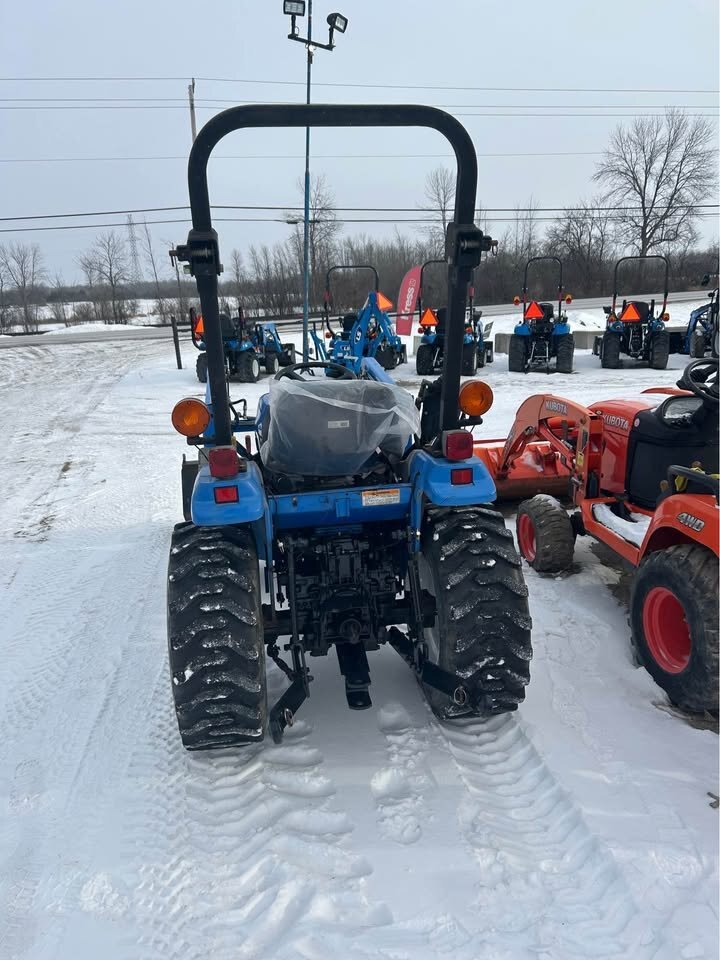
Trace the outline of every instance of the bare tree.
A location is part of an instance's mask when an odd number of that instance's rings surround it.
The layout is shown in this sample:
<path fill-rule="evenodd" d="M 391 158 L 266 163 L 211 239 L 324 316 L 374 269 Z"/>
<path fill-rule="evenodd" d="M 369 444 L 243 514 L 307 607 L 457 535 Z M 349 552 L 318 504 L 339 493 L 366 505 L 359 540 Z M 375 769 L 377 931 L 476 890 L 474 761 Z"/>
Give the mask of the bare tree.
<path fill-rule="evenodd" d="M 100 235 L 95 241 L 92 249 L 98 274 L 104 283 L 108 286 L 111 300 L 113 323 L 127 323 L 127 317 L 123 300 L 120 296 L 120 287 L 129 280 L 129 266 L 125 241 L 114 230 Z"/>
<path fill-rule="evenodd" d="M 589 203 L 583 201 L 575 207 L 565 209 L 562 216 L 556 220 L 548 232 L 546 243 L 548 252 L 561 257 L 565 262 L 569 276 L 586 295 L 603 292 L 604 274 L 613 252 L 613 226 L 611 216 L 600 208 L 601 201 L 593 200 Z"/>
<path fill-rule="evenodd" d="M 64 281 L 60 273 L 56 273 L 53 278 L 51 284 L 53 291 L 53 296 L 50 304 L 53 318 L 57 323 L 62 323 L 65 327 L 70 326 L 65 299 L 66 290 Z"/>
<path fill-rule="evenodd" d="M 445 249 L 445 239 L 447 227 L 452 218 L 455 198 L 455 179 L 452 173 L 448 168 L 440 166 L 434 169 L 426 176 L 424 193 L 429 205 L 421 208 L 431 214 L 435 222 L 424 230 L 432 251 L 432 258 L 443 258 Z"/>
<path fill-rule="evenodd" d="M 628 127 L 618 126 L 612 136 L 610 145 L 593 178 L 604 187 L 604 202 L 620 207 L 618 220 L 625 246 L 631 246 L 643 257 L 656 250 L 694 239 L 699 204 L 710 195 L 716 183 L 713 147 L 715 136 L 712 125 L 700 116 L 692 118 L 677 109 L 668 109 L 663 117 L 639 117 Z"/>
<path fill-rule="evenodd" d="M 510 252 L 517 264 L 523 263 L 537 254 L 539 245 L 539 230 L 537 220 L 537 204 L 531 197 L 527 203 L 527 208 L 516 207 L 515 212 L 515 218 L 509 240 Z"/>
<path fill-rule="evenodd" d="M 42 255 L 38 245 L 13 242 L 6 246 L 0 244 L 0 260 L 11 285 L 15 287 L 22 314 L 24 332 L 34 332 L 37 328 L 37 288 L 46 276 Z"/>
<path fill-rule="evenodd" d="M 310 273 L 310 307 L 317 307 L 321 303 L 325 274 L 333 257 L 335 240 L 341 229 L 335 209 L 335 197 L 324 176 L 321 175 L 311 180 L 310 201 L 309 255 Z M 296 224 L 289 242 L 294 256 L 298 264 L 298 271 L 301 277 L 303 268 L 303 214 L 297 211 L 286 214 L 286 219 Z M 298 186 L 299 192 L 304 192 L 304 185 L 299 181 Z"/>
<path fill-rule="evenodd" d="M 11 326 L 12 311 L 7 298 L 7 291 L 10 281 L 10 277 L 5 264 L 4 259 L 0 254 L 0 334 Z"/>
<path fill-rule="evenodd" d="M 231 253 L 230 268 L 238 313 L 242 306 L 242 299 L 241 292 L 245 279 L 245 274 L 242 255 L 238 249 L 233 249 Z"/>
<path fill-rule="evenodd" d="M 155 291 L 155 306 L 156 312 L 160 314 L 162 324 L 168 323 L 167 308 L 166 300 L 163 295 L 158 271 L 157 262 L 152 237 L 147 222 L 144 221 L 141 236 L 141 244 L 143 251 L 149 262 L 151 269 Z"/>

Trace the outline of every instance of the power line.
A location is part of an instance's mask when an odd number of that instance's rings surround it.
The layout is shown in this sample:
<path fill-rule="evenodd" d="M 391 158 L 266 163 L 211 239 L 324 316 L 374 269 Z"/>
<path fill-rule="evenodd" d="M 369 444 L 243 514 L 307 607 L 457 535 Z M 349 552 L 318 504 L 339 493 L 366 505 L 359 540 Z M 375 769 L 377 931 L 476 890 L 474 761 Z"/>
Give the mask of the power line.
<path fill-rule="evenodd" d="M 420 84 L 405 84 L 323 81 L 316 81 L 313 86 L 322 87 L 414 90 L 472 91 L 487 92 L 620 93 L 677 94 L 719 94 L 720 90 L 713 88 L 678 89 L 674 88 L 607 88 L 567 87 L 520 87 Z M 188 75 L 183 76 L 157 76 L 153 77 L 109 76 L 104 77 L 92 76 L 0 77 L 1 82 L 188 82 Z M 275 80 L 254 78 L 196 77 L 196 81 L 212 83 L 229 83 L 282 86 L 304 86 L 303 81 Z"/>
<path fill-rule="evenodd" d="M 35 215 L 0 217 L 0 222 L 118 216 L 126 216 L 139 213 L 177 212 L 190 210 L 190 206 L 186 204 L 148 208 L 139 208 Z M 441 209 L 432 207 L 342 206 L 333 205 L 331 210 L 343 212 L 421 213 L 426 214 L 439 213 Z M 579 209 L 571 205 L 542 207 L 478 207 L 475 211 L 481 215 L 488 213 L 554 213 Z M 299 204 L 269 205 L 211 204 L 212 210 L 270 211 L 294 211 Z M 590 205 L 582 208 L 583 211 L 594 213 L 605 212 L 620 212 L 624 214 L 639 213 L 642 208 L 634 206 L 616 206 Z M 720 205 L 716 203 L 678 204 L 676 209 L 717 209 Z"/>
<path fill-rule="evenodd" d="M 117 157 L 61 157 L 39 158 L 0 158 L 0 163 L 65 163 L 84 162 L 187 161 L 188 154 L 180 155 Z M 374 159 L 433 159 L 454 160 L 453 156 L 449 154 L 346 154 L 328 155 L 316 154 L 313 159 L 359 159 L 363 160 Z M 478 158 L 565 157 L 592 156 L 601 156 L 603 151 L 587 151 L 573 152 L 558 151 L 554 152 L 479 153 L 475 154 Z M 303 159 L 303 155 L 231 155 L 213 154 L 212 160 L 292 160 Z"/>

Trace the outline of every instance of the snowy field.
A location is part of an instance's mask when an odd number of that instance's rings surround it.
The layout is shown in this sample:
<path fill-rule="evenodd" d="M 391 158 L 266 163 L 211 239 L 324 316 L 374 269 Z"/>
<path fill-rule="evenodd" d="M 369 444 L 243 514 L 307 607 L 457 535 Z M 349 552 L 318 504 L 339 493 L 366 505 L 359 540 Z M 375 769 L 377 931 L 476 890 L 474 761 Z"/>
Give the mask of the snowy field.
<path fill-rule="evenodd" d="M 4 673 L 0 696 L 0 960 L 463 960 L 710 960 L 717 957 L 718 815 L 707 792 L 718 793 L 717 736 L 712 730 L 696 728 L 668 708 L 663 694 L 631 658 L 623 575 L 600 561 L 587 540 L 579 540 L 573 574 L 545 579 L 528 570 L 535 656 L 527 701 L 517 715 L 483 723 L 441 724 L 433 719 L 409 670 L 390 649 L 371 655 L 373 710 L 349 713 L 335 657 L 314 661 L 312 694 L 282 745 L 204 756 L 182 751 L 173 714 L 165 648 L 165 580 L 170 530 L 181 518 L 179 464 L 186 445 L 170 426 L 171 407 L 182 395 L 201 395 L 190 345 L 184 351 L 187 369 L 179 373 L 168 341 L 122 341 L 67 345 L 43 340 L 0 352 L 0 403 L 5 415 L 2 498 L 0 502 L 0 659 Z M 674 356 L 666 373 L 639 368 L 605 372 L 588 352 L 577 354 L 575 375 L 509 375 L 504 355 L 484 372 L 497 398 L 478 436 L 504 436 L 523 397 L 546 389 L 589 402 L 677 380 L 684 358 Z M 396 374 L 410 390 L 418 381 L 409 365 Z M 255 401 L 262 383 L 230 391 Z M 276 671 L 269 676 L 271 694 L 281 688 Z"/>

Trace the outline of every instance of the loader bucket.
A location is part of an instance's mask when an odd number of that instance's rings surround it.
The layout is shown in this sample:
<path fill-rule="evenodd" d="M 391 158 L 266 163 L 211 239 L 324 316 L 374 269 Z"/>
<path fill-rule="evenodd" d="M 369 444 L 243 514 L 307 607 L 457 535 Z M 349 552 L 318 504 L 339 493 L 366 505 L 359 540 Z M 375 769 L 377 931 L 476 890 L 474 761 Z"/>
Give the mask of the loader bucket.
<path fill-rule="evenodd" d="M 498 501 L 525 499 L 541 493 L 562 497 L 568 495 L 569 485 L 568 480 L 569 474 L 548 442 L 540 441 L 529 443 L 523 453 L 504 474 L 500 469 L 507 440 L 503 440 L 483 440 L 474 442 L 474 452 L 483 462 L 493 478 L 496 486 Z"/>

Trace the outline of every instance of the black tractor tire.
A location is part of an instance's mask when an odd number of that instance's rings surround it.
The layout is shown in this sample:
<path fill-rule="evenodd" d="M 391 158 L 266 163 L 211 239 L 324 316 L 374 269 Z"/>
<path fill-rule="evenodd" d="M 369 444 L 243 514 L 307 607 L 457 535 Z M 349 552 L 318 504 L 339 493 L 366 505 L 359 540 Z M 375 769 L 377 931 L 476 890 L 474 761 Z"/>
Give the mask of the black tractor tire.
<path fill-rule="evenodd" d="M 705 334 L 703 330 L 695 329 L 690 339 L 689 352 L 691 358 L 698 359 L 704 358 L 706 349 Z"/>
<path fill-rule="evenodd" d="M 600 348 L 601 366 L 606 369 L 616 369 L 620 367 L 620 354 L 621 342 L 620 335 L 614 331 L 607 331 L 603 334 Z"/>
<path fill-rule="evenodd" d="M 479 369 L 484 367 L 486 362 L 486 350 L 484 345 L 482 342 L 476 345 L 477 367 Z"/>
<path fill-rule="evenodd" d="M 566 334 L 556 337 L 556 369 L 558 373 L 569 374 L 573 372 L 574 348 L 574 338 L 572 334 Z"/>
<path fill-rule="evenodd" d="M 475 343 L 463 345 L 461 372 L 463 376 L 475 376 L 478 364 L 477 349 Z"/>
<path fill-rule="evenodd" d="M 258 558 L 254 540 L 249 530 L 237 527 L 198 527 L 189 522 L 175 525 L 172 538 L 168 574 L 168 652 L 174 702 L 182 743 L 189 751 L 238 746 L 263 741 L 267 720 L 264 640 Z"/>
<path fill-rule="evenodd" d="M 282 351 L 279 356 L 279 362 L 281 367 L 293 365 L 297 362 L 296 357 L 296 350 L 295 345 L 286 343 L 287 344 L 282 344 Z"/>
<path fill-rule="evenodd" d="M 280 364 L 279 359 L 279 354 L 275 350 L 265 352 L 264 364 L 265 370 L 267 374 L 273 376 L 278 372 Z"/>
<path fill-rule="evenodd" d="M 433 360 L 434 348 L 429 344 L 421 344 L 418 348 L 416 354 L 416 371 L 417 375 L 430 375 L 434 372 L 433 365 Z"/>
<path fill-rule="evenodd" d="M 670 337 L 668 331 L 665 330 L 652 334 L 650 342 L 649 357 L 649 364 L 652 369 L 664 370 L 667 366 L 668 362 L 670 346 Z"/>
<path fill-rule="evenodd" d="M 511 334 L 508 352 L 508 368 L 510 372 L 526 372 L 527 347 L 526 342 L 527 338 L 519 335 Z"/>
<path fill-rule="evenodd" d="M 572 564 L 575 542 L 575 534 L 570 517 L 559 501 L 548 495 L 539 495 L 521 503 L 517 514 L 517 536 L 519 551 L 528 564 L 537 572 L 556 573 L 566 569 Z"/>
<path fill-rule="evenodd" d="M 631 600 L 631 622 L 633 642 L 639 658 L 649 673 L 676 706 L 692 712 L 718 711 L 718 562 L 714 553 L 701 545 L 687 543 L 675 545 L 653 553 L 642 562 L 635 577 Z"/>
<path fill-rule="evenodd" d="M 208 359 L 206 353 L 200 353 L 197 358 L 196 363 L 196 372 L 199 382 L 203 383 L 207 383 L 208 375 Z"/>
<path fill-rule="evenodd" d="M 260 376 L 260 362 L 254 350 L 249 349 L 241 352 L 237 358 L 237 376 L 241 382 L 250 383 L 257 382 Z"/>
<path fill-rule="evenodd" d="M 428 686 L 423 687 L 426 697 L 434 713 L 441 719 L 468 715 L 484 717 L 514 711 L 523 700 L 530 675 L 529 664 L 532 656 L 531 625 L 526 588 L 519 558 L 502 515 L 490 506 L 446 509 L 430 508 L 423 524 L 420 569 L 421 586 L 436 598 L 435 626 L 424 629 L 429 659 L 441 667 L 460 676 L 470 691 L 482 692 L 475 706 L 455 703 L 449 696 Z"/>

